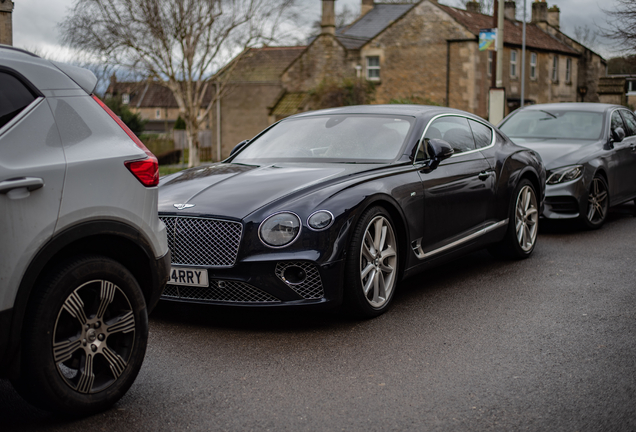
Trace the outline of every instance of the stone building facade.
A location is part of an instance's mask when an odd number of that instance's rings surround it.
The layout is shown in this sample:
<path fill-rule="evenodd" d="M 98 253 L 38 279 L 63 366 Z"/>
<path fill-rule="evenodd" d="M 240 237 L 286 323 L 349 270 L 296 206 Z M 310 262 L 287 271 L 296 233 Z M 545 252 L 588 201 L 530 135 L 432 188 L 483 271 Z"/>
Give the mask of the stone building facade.
<path fill-rule="evenodd" d="M 13 45 L 13 41 L 12 22 L 12 12 L 14 7 L 14 3 L 10 0 L 0 0 L 0 44 Z"/>

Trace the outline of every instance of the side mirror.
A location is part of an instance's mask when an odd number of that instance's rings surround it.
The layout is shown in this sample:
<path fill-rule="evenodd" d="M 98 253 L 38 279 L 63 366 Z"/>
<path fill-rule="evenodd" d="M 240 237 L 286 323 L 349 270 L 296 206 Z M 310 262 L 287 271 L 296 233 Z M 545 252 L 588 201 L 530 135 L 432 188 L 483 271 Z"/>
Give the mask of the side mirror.
<path fill-rule="evenodd" d="M 249 141 L 250 140 L 244 140 L 240 142 L 231 150 L 230 156 L 234 155 L 237 152 L 243 148 Z"/>
<path fill-rule="evenodd" d="M 612 130 L 611 136 L 612 135 L 613 142 L 622 142 L 625 137 L 625 132 L 623 128 L 622 127 L 618 127 L 618 128 Z"/>
<path fill-rule="evenodd" d="M 449 143 L 441 139 L 430 139 L 428 142 L 429 149 L 432 154 L 428 167 L 431 171 L 432 170 L 436 169 L 440 162 L 450 157 L 455 152 Z"/>

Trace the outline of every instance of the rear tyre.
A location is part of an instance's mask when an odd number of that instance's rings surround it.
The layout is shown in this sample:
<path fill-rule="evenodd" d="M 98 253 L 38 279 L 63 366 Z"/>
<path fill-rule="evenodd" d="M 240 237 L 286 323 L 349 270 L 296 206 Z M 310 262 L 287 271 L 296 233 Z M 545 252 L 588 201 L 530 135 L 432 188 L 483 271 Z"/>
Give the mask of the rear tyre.
<path fill-rule="evenodd" d="M 517 186 L 510 204 L 507 232 L 503 240 L 499 243 L 490 247 L 489 251 L 497 257 L 513 259 L 523 259 L 529 257 L 532 253 L 536 244 L 536 240 L 538 232 L 539 213 L 535 189 L 531 182 L 524 178 Z"/>
<path fill-rule="evenodd" d="M 581 222 L 585 229 L 599 229 L 604 223 L 606 219 L 609 207 L 609 191 L 607 183 L 602 176 L 597 175 L 593 178 L 588 195 L 588 203 L 586 213 L 581 215 Z"/>
<path fill-rule="evenodd" d="M 20 377 L 13 382 L 15 389 L 27 400 L 40 408 L 73 416 L 89 415 L 106 409 L 119 400 L 134 382 L 144 359 L 148 335 L 148 321 L 145 301 L 139 285 L 131 273 L 117 261 L 101 256 L 82 256 L 71 259 L 44 277 L 44 281 L 34 292 L 25 319 L 22 337 L 23 350 Z"/>
<path fill-rule="evenodd" d="M 389 307 L 394 294 L 398 279 L 399 263 L 399 250 L 395 228 L 391 217 L 383 207 L 372 207 L 363 214 L 354 232 L 348 255 L 346 266 L 346 275 L 344 291 L 345 304 L 353 315 L 363 318 L 372 318 L 385 312 Z"/>

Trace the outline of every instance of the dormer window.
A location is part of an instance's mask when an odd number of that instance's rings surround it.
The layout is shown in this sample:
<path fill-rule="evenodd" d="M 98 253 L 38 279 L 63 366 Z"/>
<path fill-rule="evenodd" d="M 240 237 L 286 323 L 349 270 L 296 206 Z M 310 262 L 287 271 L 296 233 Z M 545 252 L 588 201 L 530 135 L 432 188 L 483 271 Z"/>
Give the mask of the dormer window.
<path fill-rule="evenodd" d="M 126 105 L 129 104 L 130 100 L 130 95 L 127 93 L 123 93 L 122 96 L 122 104 Z"/>

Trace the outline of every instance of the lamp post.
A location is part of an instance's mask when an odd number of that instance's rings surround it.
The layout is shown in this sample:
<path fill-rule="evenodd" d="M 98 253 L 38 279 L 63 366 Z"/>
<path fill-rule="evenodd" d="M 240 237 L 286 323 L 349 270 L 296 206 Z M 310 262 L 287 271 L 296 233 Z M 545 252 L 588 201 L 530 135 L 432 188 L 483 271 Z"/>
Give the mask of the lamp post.
<path fill-rule="evenodd" d="M 525 58 L 526 52 L 526 0 L 523 0 L 523 18 L 522 41 L 522 56 L 521 79 L 521 96 L 520 107 L 523 108 L 525 101 L 525 64 L 526 62 Z"/>

